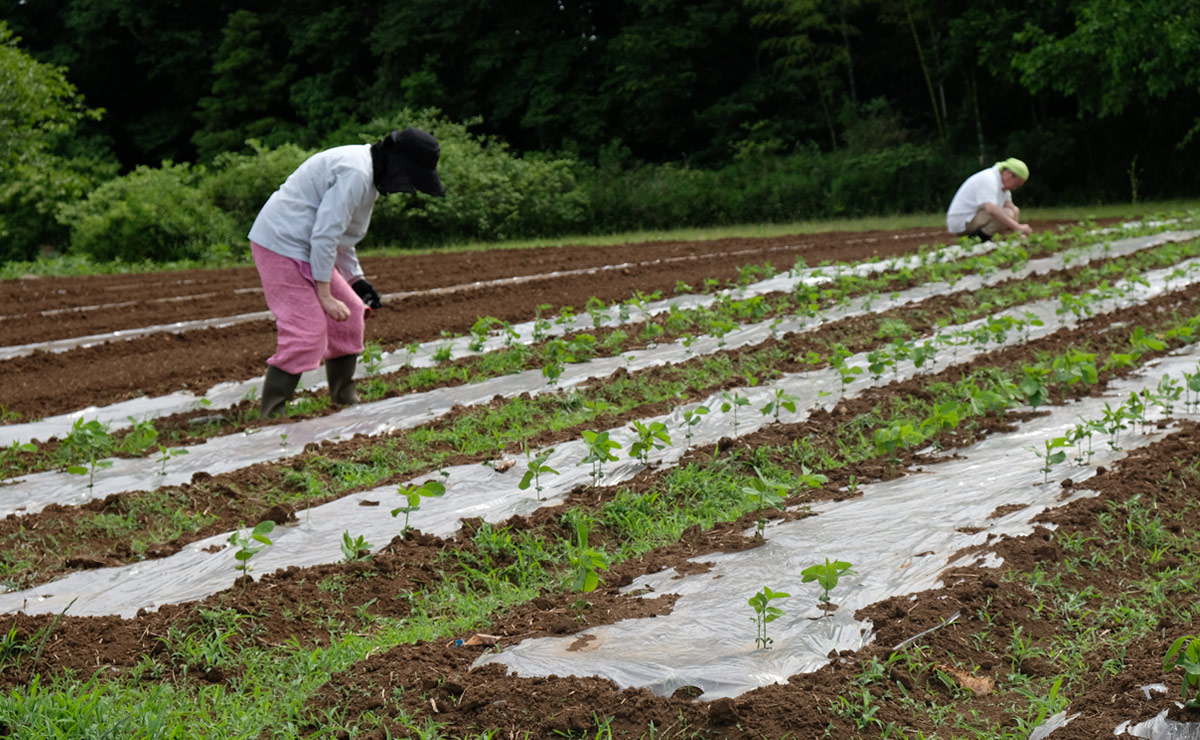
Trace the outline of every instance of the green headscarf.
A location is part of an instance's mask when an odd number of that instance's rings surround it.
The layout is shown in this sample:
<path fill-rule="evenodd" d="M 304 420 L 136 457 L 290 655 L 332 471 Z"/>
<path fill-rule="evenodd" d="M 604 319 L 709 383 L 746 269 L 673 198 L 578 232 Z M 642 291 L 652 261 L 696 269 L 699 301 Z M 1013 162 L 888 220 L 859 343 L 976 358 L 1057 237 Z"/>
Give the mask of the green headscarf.
<path fill-rule="evenodd" d="M 1016 158 L 1009 158 L 995 164 L 996 167 L 1002 170 L 1007 169 L 1023 180 L 1027 180 L 1029 176 L 1029 169 L 1025 162 Z"/>

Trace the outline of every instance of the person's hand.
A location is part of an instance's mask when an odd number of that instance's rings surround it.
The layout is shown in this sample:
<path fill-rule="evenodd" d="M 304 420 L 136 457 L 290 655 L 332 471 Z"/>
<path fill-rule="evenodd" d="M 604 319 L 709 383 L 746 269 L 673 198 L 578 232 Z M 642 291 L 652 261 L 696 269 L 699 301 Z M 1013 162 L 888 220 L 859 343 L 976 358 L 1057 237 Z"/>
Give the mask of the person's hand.
<path fill-rule="evenodd" d="M 1022 236 L 1029 236 L 1032 232 L 1032 228 L 1030 225 L 1026 224 L 1019 223 L 1017 226 L 1017 232 Z"/>
<path fill-rule="evenodd" d="M 317 295 L 321 306 L 324 312 L 336 321 L 340 322 L 345 321 L 350 318 L 350 309 L 341 301 L 329 295 Z"/>
<path fill-rule="evenodd" d="M 377 309 L 381 308 L 381 297 L 369 282 L 362 278 L 351 283 L 351 287 L 362 300 L 365 305 L 372 309 Z"/>

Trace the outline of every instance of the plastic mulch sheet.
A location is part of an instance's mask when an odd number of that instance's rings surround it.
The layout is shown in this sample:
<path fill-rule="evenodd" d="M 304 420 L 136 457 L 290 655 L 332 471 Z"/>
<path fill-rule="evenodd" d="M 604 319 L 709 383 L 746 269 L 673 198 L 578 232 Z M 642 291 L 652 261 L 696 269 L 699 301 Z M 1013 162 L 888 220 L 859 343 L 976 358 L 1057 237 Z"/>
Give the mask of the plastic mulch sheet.
<path fill-rule="evenodd" d="M 495 396 L 512 397 L 525 393 L 533 395 L 558 390 L 547 385 L 539 371 L 533 370 L 465 385 L 411 394 L 345 409 L 332 415 L 211 439 L 203 444 L 187 448 L 189 454 L 172 459 L 165 468 L 145 459 L 114 459 L 110 468 L 98 471 L 91 487 L 82 478 L 58 471 L 28 475 L 8 481 L 0 491 L 0 516 L 18 512 L 33 513 L 49 504 L 76 505 L 117 493 L 185 483 L 197 472 L 216 475 L 258 463 L 288 458 L 308 444 L 347 438 L 356 434 L 378 435 L 423 424 L 459 405 L 469 406 L 486 402 Z M 631 370 L 684 361 L 691 357 L 763 341 L 775 334 L 810 330 L 821 323 L 920 300 L 951 290 L 946 283 L 930 283 L 898 294 L 885 301 L 862 297 L 817 319 L 795 317 L 779 323 L 763 322 L 744 326 L 719 339 L 709 336 L 698 338 L 688 348 L 677 342 L 565 367 L 557 388 L 566 388 L 609 374 L 621 367 Z M 1029 337 L 1053 330 L 1058 303 L 1045 301 L 1006 312 L 1015 316 L 1040 315 L 1046 326 L 1030 330 Z M 967 290 L 1010 277 L 1006 270 L 984 278 L 972 276 L 960 280 L 952 289 Z M 1117 251 L 1143 249 L 1154 240 L 1169 241 L 1170 234 L 1125 241 L 1110 248 Z M 823 381 L 824 392 L 839 392 L 840 381 L 834 383 L 832 370 L 812 374 Z M 819 405 L 820 396 L 812 394 L 811 376 L 801 384 L 811 398 L 804 406 Z M 1053 270 L 1053 265 L 1031 261 L 1022 272 Z M 1149 274 L 1156 291 L 1163 286 L 1165 271 Z M 1139 298 L 1154 293 L 1137 285 Z M 970 348 L 958 353 L 958 361 L 971 356 Z M 866 366 L 865 358 L 851 358 L 849 363 Z M 865 372 L 858 386 L 847 386 L 843 391 L 852 393 L 866 378 Z M 1194 273 L 1176 283 L 1200 279 Z M 1051 258 L 1061 266 L 1062 254 Z"/>
<path fill-rule="evenodd" d="M 1016 433 L 993 436 L 926 470 L 891 481 L 864 486 L 859 499 L 812 506 L 815 516 L 767 527 L 765 545 L 748 551 L 699 558 L 713 564 L 709 572 L 681 577 L 670 571 L 639 578 L 626 589 L 629 593 L 680 594 L 670 615 L 601 626 L 570 637 L 529 640 L 482 658 L 476 664 L 501 663 L 521 676 L 582 675 L 609 678 L 622 687 L 638 686 L 666 696 L 682 686 L 698 686 L 706 699 L 734 696 L 826 665 L 831 651 L 857 650 L 871 639 L 871 624 L 854 620 L 856 610 L 890 597 L 937 587 L 942 571 L 978 562 L 997 564 L 991 557 L 950 558 L 961 549 L 987 544 L 992 537 L 1025 535 L 1032 531 L 1031 520 L 1045 510 L 1091 494 L 1078 484 L 1094 475 L 1094 467 L 1060 466 L 1043 485 L 1039 460 L 1029 449 L 1063 434 L 1081 418 L 1100 418 L 1105 405 L 1144 386 L 1153 387 L 1164 372 L 1180 378 L 1181 371 L 1195 369 L 1200 348 L 1189 347 L 1187 352 L 1167 359 L 1136 380 L 1114 384 L 1108 395 L 1057 408 L 1022 425 Z M 825 559 L 850 561 L 856 574 L 843 576 L 831 595 L 838 609 L 826 617 L 818 605 L 819 587 L 801 582 L 800 571 Z M 757 649 L 748 599 L 765 586 L 792 596 L 771 603 L 787 612 L 768 626 L 771 649 Z M 1169 433 L 1159 430 L 1149 435 L 1126 433 L 1119 442 L 1125 449 L 1145 445 Z M 1125 454 L 1105 449 L 1093 456 L 1092 466 L 1109 465 Z M 1015 506 L 1017 510 L 990 519 L 999 507 Z M 1077 485 L 1065 490 L 1058 483 L 1069 476 Z"/>
<path fill-rule="evenodd" d="M 219 384 L 202 397 L 182 392 L 160 397 L 139 398 L 101 408 L 91 408 L 34 422 L 0 427 L 0 446 L 22 441 L 65 436 L 78 418 L 94 418 L 116 430 L 129 425 L 129 418 L 142 419 L 195 410 L 199 404 L 218 413 L 257 392 L 262 380 L 257 378 L 239 382 Z M 1195 238 L 1200 232 L 1181 231 L 1115 241 L 1109 244 L 1093 244 L 1032 261 L 1016 272 L 1004 271 L 982 278 L 973 275 L 952 285 L 936 283 L 906 293 L 907 299 L 876 301 L 876 309 L 919 300 L 937 292 L 943 294 L 969 290 L 1004 279 L 1040 273 L 1099 258 L 1128 254 L 1165 243 Z M 738 289 L 735 295 L 745 297 L 795 289 L 799 284 L 820 285 L 839 275 L 865 275 L 919 266 L 923 257 L 916 255 L 885 261 L 791 271 Z M 470 354 L 471 337 L 423 343 L 413 353 L 406 350 L 383 354 L 378 372 L 387 373 L 406 365 L 417 367 L 436 365 L 435 353 L 448 347 L 455 358 Z M 668 311 L 673 306 L 682 309 L 707 306 L 731 291 L 722 291 L 714 295 L 679 295 L 670 299 L 647 303 L 642 313 L 622 318 L 611 310 L 600 326 L 618 326 Z M 572 331 L 589 331 L 593 321 L 591 315 L 578 315 L 575 320 L 539 328 L 531 321 L 511 326 L 517 337 L 514 342 L 533 343 L 536 334 L 552 337 Z M 991 243 L 964 245 L 951 245 L 925 256 L 933 262 L 948 262 L 993 251 L 998 245 Z M 324 385 L 324 373 L 320 368 L 302 375 L 298 388 L 314 388 Z M 492 337 L 483 344 L 482 352 L 501 348 L 508 339 Z M 239 317 L 201 321 L 199 326 L 220 326 Z M 96 341 L 128 335 L 127 331 L 90 339 Z M 135 332 L 160 331 L 164 327 L 153 327 Z M 366 369 L 360 365 L 356 374 L 363 378 Z"/>
<path fill-rule="evenodd" d="M 0 426 L 0 445 L 6 446 L 18 441 L 43 440 L 68 435 L 75 421 L 81 418 L 96 419 L 116 430 L 129 426 L 129 418 L 141 419 L 192 411 L 202 407 L 217 412 L 230 407 L 257 392 L 261 385 L 261 377 L 244 381 L 218 384 L 200 398 L 185 391 L 158 397 L 142 397 L 100 408 L 90 408 L 29 423 Z M 913 256 L 894 260 L 788 272 L 738 289 L 736 295 L 745 297 L 793 289 L 799 284 L 817 285 L 830 281 L 833 274 L 865 275 L 919 265 L 921 258 Z M 84 345 L 156 332 L 218 327 L 244 320 L 268 318 L 268 313 L 260 312 L 239 317 L 218 318 L 124 331 L 84 338 L 60 340 L 35 346 L 0 348 L 0 359 L 33 348 L 52 351 L 61 344 L 64 350 L 72 343 Z M 435 353 L 448 348 L 454 358 L 475 353 L 469 346 L 473 338 L 461 337 L 450 340 L 437 340 L 418 345 L 414 351 L 403 350 L 385 353 L 381 359 L 378 373 L 393 372 L 405 366 L 426 367 L 436 365 Z M 481 347 L 484 352 L 502 348 L 507 341 L 529 344 L 538 336 L 549 338 L 575 331 L 589 331 L 595 322 L 589 314 L 583 314 L 561 324 L 557 318 L 547 326 L 538 326 L 532 321 L 511 325 L 515 338 L 490 337 Z M 647 303 L 644 310 L 621 317 L 618 311 L 610 309 L 600 325 L 608 327 L 642 321 L 646 317 L 666 312 L 673 306 L 682 309 L 708 306 L 730 291 L 721 291 L 714 295 L 677 295 L 670 299 Z M 969 248 L 953 245 L 931 254 L 935 261 L 950 262 L 968 255 L 979 255 L 995 249 L 995 244 L 973 244 Z M 303 374 L 297 386 L 301 389 L 320 387 L 325 384 L 324 370 L 320 368 Z M 1114 253 L 1139 250 L 1171 239 L 1164 236 L 1159 242 L 1115 242 Z M 1086 248 L 1085 260 L 1107 253 L 1099 244 Z M 357 377 L 366 376 L 366 369 L 361 363 L 356 372 Z M 1061 267 L 1062 257 L 1053 257 L 1054 263 Z M 384 297 L 406 296 L 411 294 L 401 293 Z M 441 289 L 428 292 L 446 292 L 454 289 Z M 964 283 L 957 290 L 968 289 Z"/>

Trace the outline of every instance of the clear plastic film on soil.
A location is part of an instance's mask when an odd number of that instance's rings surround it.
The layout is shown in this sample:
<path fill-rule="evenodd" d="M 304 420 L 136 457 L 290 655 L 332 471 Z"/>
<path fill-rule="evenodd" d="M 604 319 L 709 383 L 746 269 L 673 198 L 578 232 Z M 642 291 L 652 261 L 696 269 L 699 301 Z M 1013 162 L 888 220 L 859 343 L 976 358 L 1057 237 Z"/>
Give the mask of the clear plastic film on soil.
<path fill-rule="evenodd" d="M 1128 720 L 1117 725 L 1112 732 L 1112 738 L 1140 738 L 1144 740 L 1200 740 L 1200 722 L 1183 722 L 1168 718 L 1168 710 L 1163 710 L 1149 720 L 1138 721 Z M 1068 709 L 1051 716 L 1031 732 L 1028 740 L 1054 740 L 1056 731 L 1069 724 L 1081 714 Z M 1160 683 L 1141 687 L 1148 701 L 1151 691 L 1166 692 L 1166 687 Z"/>
<path fill-rule="evenodd" d="M 936 588 L 945 569 L 975 564 L 1000 565 L 993 556 L 950 559 L 961 549 L 987 544 L 992 538 L 1030 534 L 1032 520 L 1044 511 L 1092 494 L 1084 487 L 1098 465 L 1110 466 L 1126 452 L 1099 449 L 1088 467 L 1060 466 L 1044 485 L 1029 447 L 1063 434 L 1080 419 L 1101 415 L 1105 402 L 1151 386 L 1164 374 L 1176 376 L 1197 366 L 1200 349 L 1191 347 L 1148 368 L 1140 378 L 1114 383 L 1105 398 L 1089 398 L 1023 424 L 1016 433 L 993 436 L 921 472 L 895 480 L 863 486 L 861 498 L 811 507 L 817 515 L 767 527 L 763 546 L 741 552 L 700 558 L 712 564 L 709 572 L 681 577 L 671 571 L 640 577 L 624 590 L 632 594 L 679 594 L 671 614 L 596 627 L 566 638 L 541 638 L 522 642 L 497 654 L 485 654 L 475 664 L 502 663 L 518 676 L 591 675 L 611 679 L 620 687 L 642 687 L 665 696 L 686 685 L 700 688 L 705 699 L 729 697 L 823 667 L 834 651 L 857 650 L 871 640 L 871 625 L 854 620 L 855 611 L 890 597 Z M 770 649 L 756 647 L 747 599 L 764 586 L 792 595 L 780 604 L 786 614 L 772 623 Z M 856 575 L 843 577 L 832 596 L 838 608 L 830 614 L 820 608 L 820 588 L 801 582 L 801 570 L 826 558 L 849 561 Z M 1165 437 L 1170 430 L 1155 430 L 1152 434 L 1128 435 L 1121 442 L 1129 450 Z M 1067 476 L 1077 484 L 1066 490 L 1058 484 Z M 996 516 L 999 507 L 1015 510 Z"/>
<path fill-rule="evenodd" d="M 181 392 L 159 397 L 142 397 L 101 408 L 90 408 L 33 422 L 0 426 L 0 445 L 65 436 L 79 418 L 95 419 L 115 430 L 129 426 L 129 418 L 145 419 L 192 411 L 203 408 L 215 413 L 235 405 L 258 391 L 262 379 L 254 378 L 245 381 L 219 384 L 202 396 Z M 714 294 L 681 294 L 666 300 L 650 301 L 635 315 L 622 319 L 617 312 L 609 311 L 598 326 L 613 327 L 638 322 L 672 309 L 693 309 L 708 306 L 734 291 L 740 297 L 750 297 L 782 290 L 789 291 L 800 285 L 820 285 L 833 280 L 836 275 L 865 275 L 918 266 L 922 257 L 914 256 L 885 261 L 792 271 L 730 291 L 720 291 Z M 528 344 L 536 341 L 536 337 L 553 338 L 570 332 L 591 330 L 596 325 L 592 315 L 582 314 L 569 321 L 523 322 L 511 326 L 512 337 L 491 336 L 476 349 L 470 348 L 474 338 L 464 337 L 436 340 L 382 354 L 376 373 L 389 373 L 405 367 L 429 367 L 437 364 L 436 354 L 448 351 L 453 358 L 500 349 L 508 342 Z M 124 331 L 84 338 L 54 342 L 35 348 L 49 351 L 72 342 L 84 345 L 162 331 L 179 331 L 219 327 L 243 321 L 270 318 L 270 313 L 260 312 L 239 317 L 218 318 Z M 993 251 L 997 245 L 989 244 L 953 245 L 937 250 L 932 256 L 935 261 L 948 262 Z M 299 389 L 322 387 L 325 382 L 324 370 L 320 368 L 302 374 Z M 1112 249 L 1136 251 L 1161 242 L 1131 242 Z M 1048 258 L 1045 269 L 1061 266 L 1062 256 Z M 1099 244 L 1088 248 L 1089 259 L 1104 253 Z M 359 378 L 367 376 L 367 368 L 361 364 L 356 373 Z M 0 348 L 0 359 L 4 359 L 3 350 L 33 350 L 28 348 Z M 401 297 L 413 294 L 401 293 L 384 297 Z M 619 269 L 620 265 L 593 269 Z"/>
<path fill-rule="evenodd" d="M 0 611 L 58 612 L 73 600 L 72 615 L 134 615 L 139 610 L 200 598 L 230 586 L 237 576 L 226 533 L 189 545 L 170 557 L 120 567 L 80 572 L 26 591 L 0 595 Z M 557 445 L 546 463 L 562 473 L 547 481 L 540 500 L 517 487 L 525 466 L 520 463 L 503 472 L 481 464 L 445 468 L 446 497 L 423 503 L 411 520 L 412 527 L 441 537 L 457 531 L 461 519 L 478 517 L 493 523 L 556 501 L 576 486 L 590 482 L 590 469 L 579 463 L 586 455 L 581 440 Z M 339 561 L 341 533 L 348 531 L 380 544 L 400 534 L 401 524 L 386 513 L 399 500 L 393 486 L 353 494 L 298 514 L 300 523 L 276 530 L 275 545 L 256 557 L 254 567 L 258 574 L 289 566 L 309 566 Z M 962 461 L 946 464 L 930 475 L 917 475 L 893 485 L 915 486 L 913 496 L 929 489 L 935 478 L 951 489 L 963 484 L 997 486 L 1007 496 L 1008 486 L 1027 494 L 1038 467 L 1027 447 L 1064 432 L 1047 425 L 1067 425 L 1081 415 L 1100 413 L 1105 399 L 1092 399 L 1054 411 L 1053 422 L 1041 420 L 1014 434 L 989 440 L 973 452 L 984 460 L 982 470 L 962 468 Z M 785 377 L 768 386 L 740 389 L 757 410 L 780 388 L 796 396 L 797 410 L 780 417 L 787 422 L 798 421 L 826 401 L 840 382 L 832 370 Z M 770 416 L 746 412 L 735 431 L 730 414 L 713 413 L 694 432 L 691 445 L 712 444 L 724 437 L 748 434 L 772 422 Z M 1195 368 L 1199 350 L 1182 352 L 1146 371 L 1134 385 L 1154 387 L 1164 372 L 1179 377 L 1184 369 Z M 639 460 L 624 457 L 606 467 L 604 482 L 610 486 L 629 479 L 645 467 Z M 1115 304 L 1136 302 L 1162 289 L 1163 275 L 1151 274 L 1138 291 L 1110 301 Z M 672 446 L 653 452 L 651 462 L 672 466 L 686 450 L 679 433 Z M 679 430 L 685 414 L 699 404 L 690 404 L 644 423 L 659 421 L 669 429 Z M 917 574 L 925 585 L 945 564 L 934 566 L 916 561 L 903 575 Z M 828 638 L 845 645 L 863 639 L 857 626 L 846 625 Z M 907 545 L 870 556 L 883 558 L 930 549 L 921 544 Z M 627 450 L 634 434 L 626 428 L 608 430 L 613 440 Z M 325 417 L 321 421 L 345 432 L 346 418 Z M 343 412 L 369 419 L 374 412 L 363 406 Z M 846 391 L 850 395 L 868 386 L 870 381 L 861 377 Z M 909 362 L 898 368 L 899 378 L 909 377 L 917 370 Z M 853 558 L 825 547 L 825 554 L 863 566 Z M 991 511 L 970 508 L 976 526 Z M 869 590 L 862 605 L 885 598 Z M 846 532 L 829 533 L 831 543 L 843 542 Z M 1024 482 L 1004 483 L 1020 469 Z M 1118 384 L 1112 391 L 1124 396 L 1129 390 Z M 974 350 L 964 349 L 960 361 L 967 361 Z M 443 477 L 433 471 L 417 481 Z M 664 352 L 680 352 L 673 345 L 657 349 Z M 904 593 L 929 586 L 904 586 Z M 839 624 L 838 614 L 822 628 Z M 705 400 L 715 408 L 721 396 Z M 996 458 L 994 475 L 986 461 Z M 862 355 L 850 359 L 865 364 Z M 872 542 L 886 539 L 877 533 Z M 1052 311 L 1048 303 L 1039 310 Z"/>
<path fill-rule="evenodd" d="M 539 371 L 533 370 L 456 387 L 440 388 L 349 408 L 327 416 L 210 439 L 203 444 L 187 448 L 189 454 L 172 460 L 165 471 L 143 459 L 117 459 L 88 486 L 64 472 L 49 472 L 29 475 L 9 481 L 0 498 L 0 516 L 18 512 L 33 513 L 50 504 L 77 505 L 113 494 L 187 482 L 198 472 L 214 475 L 292 456 L 307 445 L 364 435 L 379 435 L 424 424 L 456 407 L 483 404 L 498 395 L 509 398 L 525 393 L 536 395 L 570 387 L 607 375 L 622 367 L 629 371 L 675 363 L 714 352 L 754 344 L 785 333 L 807 331 L 824 323 L 1000 282 L 1012 278 L 1015 273 L 1003 269 L 986 277 L 966 276 L 952 285 L 930 282 L 883 299 L 860 298 L 826 312 L 819 318 L 794 317 L 780 322 L 768 321 L 745 325 L 720 338 L 703 336 L 686 346 L 680 341 L 566 366 L 555 388 L 548 385 Z M 1105 247 L 1094 246 L 1071 256 L 1059 255 L 1029 262 L 1016 273 L 1017 277 L 1060 268 L 1065 259 L 1077 261 L 1093 258 L 1101 251 L 1111 255 L 1128 254 L 1170 241 L 1196 237 L 1192 232 L 1122 240 Z M 1058 306 L 1054 301 L 1043 301 L 1006 312 L 1015 315 L 1037 314 L 1046 320 L 1041 332 L 1048 332 Z M 793 289 L 798 279 L 783 275 L 758 283 L 751 295 Z M 1147 274 L 1152 286 L 1163 287 L 1167 270 Z M 711 296 L 688 296 L 685 300 L 697 303 L 714 301 Z M 804 407 L 816 406 L 820 397 L 808 392 Z M 848 363 L 866 367 L 865 356 L 849 359 Z M 881 270 L 886 263 L 868 263 L 860 267 Z M 825 379 L 835 374 L 827 370 L 812 375 Z M 958 353 L 960 362 L 972 356 L 969 350 Z M 431 364 L 432 347 L 420 360 Z M 1177 282 L 1177 286 L 1198 278 L 1193 274 Z M 840 381 L 823 389 L 830 393 L 840 387 Z M 799 391 L 812 391 L 807 377 Z M 653 310 L 668 310 L 669 302 Z M 960 328 L 971 328 L 981 322 L 972 322 Z M 845 386 L 844 392 L 852 392 L 857 386 Z M 1135 297 L 1146 297 L 1149 287 Z M 1038 336 L 1038 330 L 1031 330 L 1028 336 Z"/>

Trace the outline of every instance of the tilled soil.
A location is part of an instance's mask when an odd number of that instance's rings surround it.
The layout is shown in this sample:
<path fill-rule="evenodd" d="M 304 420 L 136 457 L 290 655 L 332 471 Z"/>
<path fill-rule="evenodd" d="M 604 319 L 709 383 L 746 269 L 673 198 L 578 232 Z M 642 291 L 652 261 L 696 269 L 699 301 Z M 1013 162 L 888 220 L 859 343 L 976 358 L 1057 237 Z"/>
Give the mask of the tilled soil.
<path fill-rule="evenodd" d="M 487 646 L 472 645 L 473 632 L 453 641 L 400 646 L 372 656 L 332 680 L 313 701 L 314 716 L 333 706 L 351 716 L 387 712 L 397 701 L 411 715 L 442 723 L 445 737 L 495 729 L 497 737 L 595 735 L 597 718 L 611 717 L 612 737 L 639 737 L 654 732 L 730 738 L 878 737 L 889 721 L 945 738 L 932 707 L 948 704 L 990 718 L 999 726 L 1016 726 L 1009 699 L 985 690 L 1014 670 L 1033 679 L 1054 674 L 1053 621 L 1020 575 L 1039 566 L 1075 585 L 1115 592 L 1142 575 L 1143 563 L 1116 563 L 1084 573 L 1064 571 L 1063 536 L 1092 536 L 1102 548 L 1096 518 L 1136 496 L 1152 499 L 1182 532 L 1198 528 L 1197 479 L 1179 473 L 1196 462 L 1200 428 L 1184 421 L 1180 430 L 1087 482 L 1099 494 L 1045 514 L 1035 534 L 988 544 L 1005 563 L 1001 568 L 961 568 L 945 574 L 946 588 L 876 604 L 857 615 L 874 623 L 875 641 L 857 654 L 834 655 L 827 667 L 738 697 L 709 702 L 684 689 L 666 698 L 591 677 L 520 678 L 494 665 L 472 672 L 470 665 Z M 905 253 L 942 238 L 933 231 L 753 239 L 390 258 L 363 258 L 370 279 L 384 294 L 514 277 L 638 261 L 627 268 L 396 299 L 368 323 L 368 336 L 388 347 L 467 330 L 479 315 L 527 321 L 535 304 L 581 307 L 590 295 L 610 301 L 714 277 L 731 281 L 741 265 L 768 260 L 782 268 L 802 256 L 809 264 Z M 409 602 L 394 595 L 424 588 L 441 577 L 439 555 L 450 548 L 468 548 L 475 523 L 464 522 L 464 532 L 449 541 L 418 534 L 392 541 L 370 561 L 278 571 L 195 603 L 168 606 L 132 619 L 11 615 L 11 626 L 21 638 L 47 635 L 36 663 L 29 656 L 0 668 L 0 687 L 23 686 L 39 673 L 124 671 L 149 657 L 168 680 L 232 685 L 238 677 L 209 665 L 187 663 L 165 649 L 168 633 L 201 623 L 205 607 L 231 607 L 250 621 L 241 639 L 279 646 L 292 637 L 304 645 L 327 645 L 330 623 L 368 630 L 374 617 L 407 617 Z M 273 326 L 263 320 L 231 327 L 116 341 L 55 354 L 41 352 L 0 363 L 0 402 L 12 422 L 184 387 L 194 390 L 255 375 L 273 348 Z M 4 346 L 263 310 L 252 268 L 184 274 L 10 281 L 0 285 Z M 618 592 L 636 576 L 670 567 L 696 570 L 689 558 L 757 546 L 751 517 L 705 531 L 689 530 L 681 540 L 609 571 L 581 615 L 574 594 L 552 594 L 503 613 L 487 630 L 501 647 L 532 636 L 571 634 L 601 623 L 668 612 L 672 598 L 634 599 Z M 1071 699 L 1070 710 L 1082 714 L 1051 738 L 1107 737 L 1122 721 L 1147 719 L 1167 708 L 1180 720 L 1197 720 L 1170 703 L 1180 692 L 1180 673 L 1163 673 L 1162 652 L 1175 636 L 1200 633 L 1198 621 L 1157 617 L 1155 630 L 1128 645 L 1116 675 L 1105 674 Z M 779 443 L 782 435 L 816 435 L 878 401 L 867 395 L 834 414 L 818 414 L 803 426 L 766 429 L 745 439 L 692 453 L 698 456 Z M 849 475 L 862 482 L 898 475 L 930 462 L 907 454 L 896 466 L 865 465 L 841 469 L 836 479 L 788 504 L 842 497 Z M 596 506 L 609 493 L 583 487 L 567 503 L 506 524 L 516 529 L 555 529 L 566 506 Z M 929 628 L 938 628 L 918 641 L 932 661 L 946 661 L 946 670 L 922 673 L 893 660 L 893 646 Z M 832 709 L 862 691 L 877 703 L 878 726 Z M 1017 629 L 1047 652 L 1015 667 L 1004 656 Z M 383 727 L 357 737 L 404 736 L 399 723 L 386 720 Z M 1005 429 L 1012 417 L 989 419 L 973 437 Z M 1146 700 L 1139 686 L 1165 681 L 1169 693 Z M 863 670 L 876 662 L 886 665 L 880 678 L 864 684 Z M 923 720 L 899 699 L 932 708 Z M 652 490 L 655 476 L 648 474 L 630 485 Z M 1066 332 L 1036 349 L 1071 341 Z M 54 313 L 56 308 L 109 307 Z M 1098 674 L 1106 656 L 1094 656 Z"/>
<path fill-rule="evenodd" d="M 660 242 L 608 247 L 561 247 L 390 257 L 362 257 L 365 274 L 386 300 L 367 322 L 366 339 L 389 349 L 441 337 L 443 332 L 466 335 L 478 317 L 491 316 L 510 322 L 531 320 L 536 305 L 553 314 L 566 305 L 581 311 L 590 296 L 609 302 L 626 300 L 636 293 L 672 295 L 680 282 L 698 289 L 708 279 L 730 282 L 744 265 L 770 263 L 780 269 L 790 268 L 798 258 L 813 266 L 825 261 L 852 261 L 910 253 L 922 245 L 945 244 L 945 232 L 914 228 L 901 232 L 825 233 L 779 237 L 688 242 Z M 275 345 L 274 323 L 266 318 L 234 325 L 129 338 L 100 338 L 85 346 L 61 352 L 44 351 L 0 361 L 0 415 L 5 423 L 21 422 L 146 395 L 159 396 L 183 389 L 201 393 L 219 382 L 246 380 L 262 373 Z M 68 278 L 32 278 L 0 282 L 0 345 L 10 347 L 188 321 L 224 318 L 266 310 L 253 266 L 217 270 Z M 1038 229 L 1052 229 L 1058 224 L 1042 223 Z M 524 277 L 527 281 L 494 283 Z"/>

